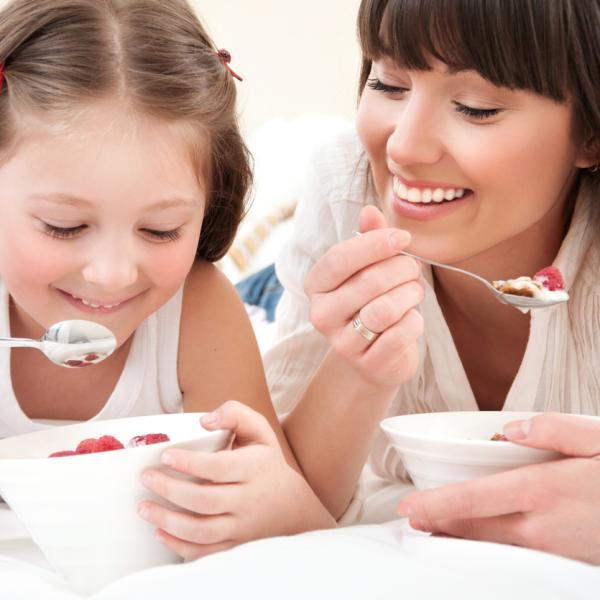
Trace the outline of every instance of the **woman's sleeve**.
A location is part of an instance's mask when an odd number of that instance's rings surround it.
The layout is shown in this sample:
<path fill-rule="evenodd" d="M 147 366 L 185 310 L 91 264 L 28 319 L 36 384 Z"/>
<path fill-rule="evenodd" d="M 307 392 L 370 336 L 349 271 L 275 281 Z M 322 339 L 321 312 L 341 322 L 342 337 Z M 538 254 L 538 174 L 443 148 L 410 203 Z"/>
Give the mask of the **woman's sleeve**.
<path fill-rule="evenodd" d="M 264 356 L 265 370 L 273 402 L 280 419 L 290 412 L 299 400 L 329 347 L 327 340 L 312 327 L 309 315 L 309 302 L 304 290 L 304 281 L 311 268 L 328 249 L 338 241 L 338 234 L 329 198 L 333 192 L 331 179 L 326 176 L 327 161 L 320 160 L 317 154 L 308 171 L 296 210 L 292 237 L 282 249 L 276 262 L 276 273 L 285 290 L 278 304 L 276 315 L 276 332 L 273 344 Z"/>

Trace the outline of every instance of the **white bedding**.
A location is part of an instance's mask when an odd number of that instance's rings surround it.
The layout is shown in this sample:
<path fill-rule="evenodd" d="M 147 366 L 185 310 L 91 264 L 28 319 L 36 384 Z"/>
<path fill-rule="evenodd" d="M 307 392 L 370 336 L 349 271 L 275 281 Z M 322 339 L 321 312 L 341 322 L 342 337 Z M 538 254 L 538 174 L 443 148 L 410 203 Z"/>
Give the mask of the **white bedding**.
<path fill-rule="evenodd" d="M 597 600 L 600 587 L 600 568 L 546 554 L 508 546 L 446 538 L 435 538 L 411 530 L 403 519 L 383 525 L 366 525 L 258 541 L 190 563 L 154 568 L 120 579 L 91 597 L 95 600 L 163 600 L 167 598 L 181 600 L 259 598 L 263 600 L 293 600 L 324 599 L 365 600 L 401 598 L 430 600 L 507 600 L 541 598 L 545 600 Z M 9 600 L 75 600 L 81 598 L 68 591 L 52 573 L 42 566 L 33 544 L 24 538 L 0 543 L 0 598 Z M 11 545 L 20 550 L 19 559 L 11 557 Z"/>

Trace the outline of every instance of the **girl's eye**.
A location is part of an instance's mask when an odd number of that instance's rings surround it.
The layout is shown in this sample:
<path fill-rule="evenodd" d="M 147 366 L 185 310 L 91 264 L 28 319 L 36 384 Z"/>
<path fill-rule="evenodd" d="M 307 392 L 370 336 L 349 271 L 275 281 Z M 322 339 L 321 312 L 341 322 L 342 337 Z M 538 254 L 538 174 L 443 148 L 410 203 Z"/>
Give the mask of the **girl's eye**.
<path fill-rule="evenodd" d="M 406 88 L 394 86 L 389 85 L 384 83 L 377 78 L 371 78 L 367 80 L 367 86 L 371 89 L 382 92 L 392 94 L 401 94 L 408 91 Z"/>
<path fill-rule="evenodd" d="M 142 229 L 142 231 L 150 236 L 155 239 L 161 241 L 173 241 L 179 239 L 180 235 L 180 228 L 178 228 L 173 230 L 165 231 L 146 229 Z"/>
<path fill-rule="evenodd" d="M 455 103 L 456 111 L 468 117 L 483 120 L 494 116 L 500 113 L 502 110 L 497 108 L 493 109 L 482 109 L 470 107 L 459 103 Z"/>
<path fill-rule="evenodd" d="M 44 232 L 54 238 L 63 239 L 69 239 L 75 237 L 80 231 L 84 230 L 88 226 L 82 225 L 66 228 L 54 226 L 47 223 L 43 222 Z"/>

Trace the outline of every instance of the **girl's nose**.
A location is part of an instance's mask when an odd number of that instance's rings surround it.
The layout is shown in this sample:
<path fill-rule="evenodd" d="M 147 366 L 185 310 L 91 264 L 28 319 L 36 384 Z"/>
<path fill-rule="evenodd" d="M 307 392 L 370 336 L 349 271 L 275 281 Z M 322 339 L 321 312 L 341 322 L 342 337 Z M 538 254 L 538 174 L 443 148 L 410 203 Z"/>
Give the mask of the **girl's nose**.
<path fill-rule="evenodd" d="M 433 106 L 417 98 L 411 98 L 400 108 L 400 113 L 397 117 L 393 131 L 387 141 L 386 149 L 389 157 L 396 164 L 402 166 L 424 164 L 434 164 L 440 161 L 445 151 L 445 147 L 440 124 L 434 113 Z"/>
<path fill-rule="evenodd" d="M 90 257 L 83 269 L 83 276 L 86 282 L 94 284 L 98 288 L 108 292 L 115 292 L 120 291 L 132 286 L 138 280 L 138 270 L 136 262 L 131 254 L 124 249 L 114 248 L 103 250 L 98 250 L 94 256 Z"/>

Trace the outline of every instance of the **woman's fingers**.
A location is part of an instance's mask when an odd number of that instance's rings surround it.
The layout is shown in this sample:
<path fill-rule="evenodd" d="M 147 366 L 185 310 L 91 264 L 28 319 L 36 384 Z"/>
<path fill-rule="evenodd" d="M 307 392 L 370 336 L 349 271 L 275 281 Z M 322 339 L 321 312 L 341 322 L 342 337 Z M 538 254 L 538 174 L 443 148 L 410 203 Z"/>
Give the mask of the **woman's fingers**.
<path fill-rule="evenodd" d="M 388 228 L 375 230 L 342 242 L 329 249 L 323 257 L 316 263 L 307 276 L 305 283 L 305 292 L 310 297 L 335 290 L 351 277 L 367 267 L 397 255 L 399 251 L 405 248 L 410 243 L 410 234 L 402 230 Z"/>
<path fill-rule="evenodd" d="M 397 321 L 403 315 L 394 307 L 405 305 L 404 313 L 409 308 L 401 297 L 405 291 L 410 298 L 412 292 L 417 292 L 422 300 L 422 285 L 419 281 L 421 270 L 420 265 L 413 258 L 402 256 L 395 256 L 370 266 L 355 274 L 337 289 L 325 294 L 321 294 L 311 297 L 311 320 L 316 328 L 325 334 L 345 326 L 360 310 L 363 323 L 373 330 L 380 332 Z M 388 315 L 391 308 L 397 318 L 391 320 Z M 372 303 L 368 311 L 371 315 L 364 312 L 364 308 Z M 403 288 L 403 284 L 411 284 Z"/>
<path fill-rule="evenodd" d="M 504 433 L 508 439 L 520 444 L 537 448 L 553 450 L 569 456 L 578 457 L 593 457 L 600 456 L 600 420 L 587 418 L 575 415 L 548 413 L 525 420 L 508 423 L 504 429 Z"/>

